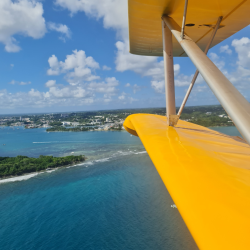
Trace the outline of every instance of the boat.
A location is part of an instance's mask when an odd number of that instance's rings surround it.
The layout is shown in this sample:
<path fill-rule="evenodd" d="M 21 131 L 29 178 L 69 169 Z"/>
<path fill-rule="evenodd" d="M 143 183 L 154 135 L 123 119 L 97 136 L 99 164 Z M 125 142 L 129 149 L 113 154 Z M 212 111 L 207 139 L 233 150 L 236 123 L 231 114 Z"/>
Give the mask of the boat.
<path fill-rule="evenodd" d="M 135 114 L 128 116 L 124 122 L 124 128 L 131 134 L 140 138 L 151 159 L 197 245 L 201 249 L 235 249 L 250 249 L 249 233 L 250 228 L 250 104 L 245 98 L 206 55 L 209 49 L 223 41 L 250 24 L 250 0 L 213 0 L 207 1 L 189 0 L 128 0 L 129 39 L 130 53 L 143 56 L 164 56 L 166 107 L 166 116 L 147 114 Z M 199 73 L 200 73 L 218 100 L 241 134 L 242 138 L 232 137 L 186 121 L 181 120 L 181 115 Z M 186 57 L 190 58 L 197 69 L 178 113 L 176 112 L 175 97 L 174 67 L 173 57 Z"/>

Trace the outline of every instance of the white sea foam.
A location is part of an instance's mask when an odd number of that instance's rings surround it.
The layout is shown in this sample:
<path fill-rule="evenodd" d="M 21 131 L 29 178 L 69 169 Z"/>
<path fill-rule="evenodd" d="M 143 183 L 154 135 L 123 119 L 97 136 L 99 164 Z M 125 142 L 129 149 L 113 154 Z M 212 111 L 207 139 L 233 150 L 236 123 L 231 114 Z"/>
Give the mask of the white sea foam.
<path fill-rule="evenodd" d="M 87 161 L 89 162 L 78 163 L 80 164 L 72 165 L 65 168 L 70 168 L 78 166 L 82 166 L 91 165 L 95 164 L 91 161 Z"/>
<path fill-rule="evenodd" d="M 57 170 L 57 167 L 56 169 L 50 170 L 46 170 L 45 173 L 49 173 L 53 172 Z M 43 173 L 42 171 L 41 173 Z"/>
<path fill-rule="evenodd" d="M 56 169 L 48 170 L 40 172 L 33 173 L 21 176 L 14 177 L 10 178 L 3 179 L 1 180 L 0 178 L 0 184 L 4 183 L 13 182 L 20 181 L 24 181 L 36 176 L 40 174 L 49 173 L 51 173 L 57 170 L 59 168 L 54 168 Z"/>
<path fill-rule="evenodd" d="M 35 143 L 40 143 L 38 144 L 43 143 L 41 144 L 46 143 L 76 143 L 85 142 L 83 141 L 44 141 L 42 142 L 32 142 Z"/>
<path fill-rule="evenodd" d="M 89 161 L 82 164 L 83 165 L 91 165 L 95 164 L 91 161 Z"/>
<path fill-rule="evenodd" d="M 22 176 L 14 177 L 6 179 L 4 179 L 0 180 L 0 184 L 10 182 L 20 181 L 27 180 L 39 174 L 40 173 L 32 173 L 34 174 L 29 174 Z"/>
<path fill-rule="evenodd" d="M 51 142 L 32 142 L 35 144 L 40 144 L 49 143 L 53 143 Z"/>
<path fill-rule="evenodd" d="M 101 159 L 95 160 L 95 162 L 105 162 L 110 160 L 110 158 L 105 158 Z"/>
<path fill-rule="evenodd" d="M 147 153 L 147 151 L 144 151 L 135 153 L 136 154 L 142 154 Z"/>

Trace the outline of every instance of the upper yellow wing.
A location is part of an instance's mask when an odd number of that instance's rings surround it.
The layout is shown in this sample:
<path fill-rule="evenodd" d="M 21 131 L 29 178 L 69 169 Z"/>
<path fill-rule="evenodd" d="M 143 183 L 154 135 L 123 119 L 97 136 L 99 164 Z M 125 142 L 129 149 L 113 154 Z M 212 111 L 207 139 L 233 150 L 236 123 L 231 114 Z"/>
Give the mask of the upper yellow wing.
<path fill-rule="evenodd" d="M 189 0 L 186 19 L 186 24 L 194 24 L 194 26 L 186 26 L 185 31 L 187 35 L 195 41 L 200 48 L 204 50 L 208 42 L 213 27 L 216 23 L 220 15 L 224 17 L 219 28 L 211 46 L 212 47 L 229 37 L 250 24 L 250 0 L 210 0 L 206 1 L 202 0 Z M 129 26 L 129 31 L 130 53 L 139 55 L 158 56 L 163 56 L 161 15 L 165 14 L 168 15 L 174 19 L 181 28 L 183 15 L 185 0 L 128 0 Z M 186 56 L 182 48 L 175 38 L 173 38 L 173 56 Z"/>
<path fill-rule="evenodd" d="M 132 134 L 139 136 L 175 203 L 186 224 L 200 249 L 207 249 L 211 250 L 220 249 L 250 249 L 250 146 L 238 137 L 234 138 L 206 128 L 187 122 L 179 121 L 178 126 L 174 127 L 167 126 L 166 117 L 156 115 L 138 114 L 129 116 L 124 123 L 125 129 Z"/>

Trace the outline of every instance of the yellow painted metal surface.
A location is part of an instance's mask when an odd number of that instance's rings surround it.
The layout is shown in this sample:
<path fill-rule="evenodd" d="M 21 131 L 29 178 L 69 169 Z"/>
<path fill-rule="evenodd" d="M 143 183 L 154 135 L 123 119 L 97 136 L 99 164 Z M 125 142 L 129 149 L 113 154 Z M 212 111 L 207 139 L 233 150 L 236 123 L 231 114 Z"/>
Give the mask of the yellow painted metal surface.
<path fill-rule="evenodd" d="M 219 16 L 223 16 L 221 27 L 218 31 L 211 47 L 219 43 L 250 24 L 250 0 L 211 0 L 207 1 L 201 0 L 189 0 L 186 19 L 186 24 L 195 24 L 195 26 L 189 27 L 185 27 L 185 33 L 203 50 L 205 49 L 212 31 L 211 26 L 215 25 Z M 130 53 L 134 54 L 143 55 L 162 56 L 163 47 L 162 46 L 162 36 L 161 15 L 166 14 L 173 18 L 181 28 L 185 0 L 128 0 L 129 24 L 129 31 Z M 187 56 L 175 38 L 173 38 L 173 52 L 174 56 Z"/>
<path fill-rule="evenodd" d="M 201 126 L 179 120 L 177 127 L 168 127 L 166 123 L 166 117 L 156 115 L 138 114 L 129 116 L 124 123 L 125 129 L 132 134 L 139 136 L 149 155 L 175 203 L 186 224 L 200 249 L 217 250 L 228 249 L 250 249 L 250 146 L 241 139 L 228 136 Z"/>

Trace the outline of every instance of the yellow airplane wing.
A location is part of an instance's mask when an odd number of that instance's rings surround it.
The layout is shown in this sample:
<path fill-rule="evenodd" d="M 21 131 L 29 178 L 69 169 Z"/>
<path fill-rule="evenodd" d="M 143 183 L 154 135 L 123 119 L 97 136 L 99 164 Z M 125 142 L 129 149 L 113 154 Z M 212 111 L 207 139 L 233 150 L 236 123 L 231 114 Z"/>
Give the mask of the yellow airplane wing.
<path fill-rule="evenodd" d="M 188 5 L 188 10 L 186 18 L 186 22 L 185 33 L 204 51 L 212 32 L 212 29 L 215 25 L 219 16 L 223 16 L 222 22 L 211 47 L 212 47 L 234 34 L 245 27 L 250 24 L 250 17 L 249 13 L 250 5 L 250 0 L 210 0 L 206 1 L 202 0 L 189 0 Z M 129 26 L 129 33 L 130 53 L 139 55 L 158 56 L 163 56 L 161 15 L 165 14 L 173 18 L 178 25 L 181 26 L 183 18 L 183 13 L 185 0 L 128 0 Z M 173 38 L 173 56 L 187 56 L 182 48 L 175 38 Z"/>
<path fill-rule="evenodd" d="M 125 121 L 124 124 L 125 129 L 131 134 L 139 136 L 143 144 L 163 181 L 197 244 L 200 249 L 215 250 L 228 249 L 250 249 L 250 146 L 242 139 L 238 137 L 231 137 L 198 125 L 186 122 L 180 120 L 176 127 L 167 126 L 167 118 L 163 116 L 144 114 L 130 115 Z"/>

